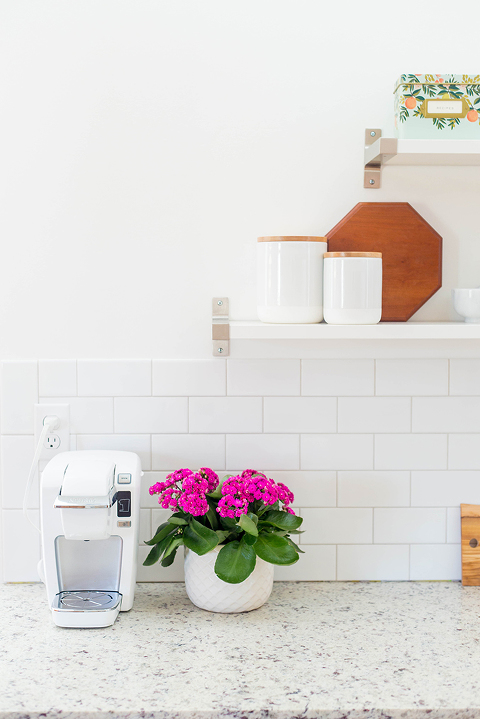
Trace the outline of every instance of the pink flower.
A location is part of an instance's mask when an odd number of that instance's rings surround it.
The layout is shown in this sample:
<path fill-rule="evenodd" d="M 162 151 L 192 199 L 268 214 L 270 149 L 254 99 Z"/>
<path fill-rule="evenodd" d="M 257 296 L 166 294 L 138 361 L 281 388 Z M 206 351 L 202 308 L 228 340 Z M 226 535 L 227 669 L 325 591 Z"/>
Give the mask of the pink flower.
<path fill-rule="evenodd" d="M 189 468 L 176 470 L 167 476 L 165 482 L 159 482 L 149 487 L 149 494 L 159 494 L 158 501 L 162 508 L 175 510 L 180 509 L 194 516 L 204 516 L 208 511 L 209 507 L 206 495 L 218 486 L 219 479 L 215 472 L 208 468 L 203 468 L 194 474 Z"/>
<path fill-rule="evenodd" d="M 222 486 L 222 497 L 218 504 L 217 511 L 222 517 L 235 518 L 248 513 L 250 503 L 260 501 L 267 506 L 280 502 L 284 505 L 283 509 L 290 513 L 294 513 L 289 506 L 293 501 L 295 495 L 282 483 L 276 483 L 271 479 L 267 478 L 265 474 L 252 470 L 246 470 L 239 475 L 232 477 L 225 481 Z"/>

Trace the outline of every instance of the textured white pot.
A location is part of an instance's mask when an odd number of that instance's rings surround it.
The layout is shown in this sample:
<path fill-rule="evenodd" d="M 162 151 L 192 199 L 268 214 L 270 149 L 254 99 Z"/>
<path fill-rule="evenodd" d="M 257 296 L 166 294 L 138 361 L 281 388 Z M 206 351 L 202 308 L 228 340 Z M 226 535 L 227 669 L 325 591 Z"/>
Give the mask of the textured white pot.
<path fill-rule="evenodd" d="M 185 571 L 185 584 L 188 597 L 199 608 L 214 612 L 227 613 L 247 612 L 258 608 L 264 604 L 270 596 L 273 585 L 274 566 L 257 557 L 255 569 L 246 580 L 238 584 L 230 584 L 219 579 L 213 570 L 218 553 L 222 547 L 217 547 L 202 557 L 186 548 L 184 565 Z"/>

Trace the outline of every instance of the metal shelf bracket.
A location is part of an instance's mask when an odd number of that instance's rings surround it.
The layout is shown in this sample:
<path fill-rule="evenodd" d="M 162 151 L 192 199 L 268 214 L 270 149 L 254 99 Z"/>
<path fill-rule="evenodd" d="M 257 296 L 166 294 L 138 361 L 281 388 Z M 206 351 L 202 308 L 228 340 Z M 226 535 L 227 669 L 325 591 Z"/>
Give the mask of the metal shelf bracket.
<path fill-rule="evenodd" d="M 229 313 L 229 299 L 226 297 L 216 297 L 212 299 L 212 327 L 213 355 L 216 357 L 224 357 L 229 355 L 229 340 L 230 336 Z"/>
<path fill-rule="evenodd" d="M 381 169 L 383 164 L 390 158 L 397 154 L 397 140 L 394 138 L 382 138 L 382 133 L 381 129 L 375 128 L 367 128 L 365 131 L 364 172 L 364 187 L 368 189 L 379 189 L 381 186 Z"/>

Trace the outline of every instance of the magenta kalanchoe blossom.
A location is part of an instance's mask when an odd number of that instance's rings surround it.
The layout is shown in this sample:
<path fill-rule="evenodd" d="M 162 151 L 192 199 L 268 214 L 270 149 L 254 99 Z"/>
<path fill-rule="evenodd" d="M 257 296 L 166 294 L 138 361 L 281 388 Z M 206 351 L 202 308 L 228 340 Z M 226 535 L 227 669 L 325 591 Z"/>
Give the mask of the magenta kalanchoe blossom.
<path fill-rule="evenodd" d="M 198 472 L 194 473 L 188 468 L 176 470 L 167 476 L 165 482 L 159 482 L 150 487 L 149 491 L 150 495 L 159 494 L 158 503 L 165 509 L 181 510 L 194 516 L 203 516 L 208 512 L 209 506 L 205 495 L 211 492 L 218 486 L 219 480 L 218 475 L 209 468 L 201 468 Z"/>
<path fill-rule="evenodd" d="M 240 475 L 229 478 L 222 484 L 222 497 L 218 503 L 217 512 L 223 517 L 235 518 L 248 513 L 248 504 L 257 500 L 271 506 L 277 502 L 282 502 L 284 510 L 291 514 L 295 514 L 289 505 L 294 501 L 294 494 L 282 483 L 276 483 L 271 479 L 267 478 L 265 474 L 252 470 L 245 470 Z"/>

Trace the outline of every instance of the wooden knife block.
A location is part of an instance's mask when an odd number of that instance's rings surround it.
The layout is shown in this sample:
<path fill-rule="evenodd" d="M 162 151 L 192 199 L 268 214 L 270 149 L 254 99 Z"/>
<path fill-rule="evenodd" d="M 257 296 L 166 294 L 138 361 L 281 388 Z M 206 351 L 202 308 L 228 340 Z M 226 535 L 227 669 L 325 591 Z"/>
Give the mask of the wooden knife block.
<path fill-rule="evenodd" d="M 462 584 L 465 586 L 480 586 L 480 505 L 461 504 L 461 540 L 462 562 Z"/>

